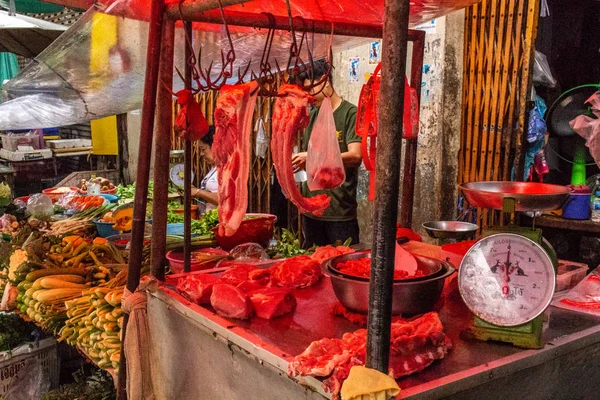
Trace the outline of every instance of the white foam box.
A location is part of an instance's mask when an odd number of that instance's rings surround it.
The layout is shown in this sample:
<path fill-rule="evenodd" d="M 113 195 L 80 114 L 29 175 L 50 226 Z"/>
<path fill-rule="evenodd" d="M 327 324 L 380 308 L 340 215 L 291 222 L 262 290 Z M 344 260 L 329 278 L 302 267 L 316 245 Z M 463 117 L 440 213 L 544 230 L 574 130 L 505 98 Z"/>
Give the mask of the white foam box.
<path fill-rule="evenodd" d="M 43 373 L 50 383 L 51 389 L 58 387 L 60 370 L 60 361 L 58 357 L 56 340 L 52 338 L 48 338 L 39 341 L 25 344 L 6 352 L 0 352 L 0 397 L 2 397 L 9 389 L 12 382 L 19 379 L 19 373 L 31 359 L 40 364 L 42 368 Z"/>
<path fill-rule="evenodd" d="M 45 149 L 22 151 L 9 151 L 5 149 L 0 149 L 0 158 L 6 159 L 6 160 L 18 162 L 21 161 L 26 161 L 46 159 L 52 158 L 52 151 L 49 149 Z"/>
<path fill-rule="evenodd" d="M 563 260 L 558 260 L 558 272 L 555 292 L 559 292 L 570 289 L 576 285 L 584 279 L 586 275 L 589 268 L 587 264 L 579 263 Z"/>
<path fill-rule="evenodd" d="M 54 140 L 46 141 L 46 145 L 50 148 L 55 149 L 61 149 L 76 148 L 83 147 L 81 143 L 82 139 L 60 139 L 58 140 Z"/>

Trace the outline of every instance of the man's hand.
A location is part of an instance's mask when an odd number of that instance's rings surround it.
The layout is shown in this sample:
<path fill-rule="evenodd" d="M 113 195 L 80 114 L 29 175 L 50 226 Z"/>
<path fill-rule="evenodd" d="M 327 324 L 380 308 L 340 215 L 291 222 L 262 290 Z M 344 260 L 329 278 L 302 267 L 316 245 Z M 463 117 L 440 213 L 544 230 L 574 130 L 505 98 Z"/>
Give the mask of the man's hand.
<path fill-rule="evenodd" d="M 306 152 L 302 152 L 294 155 L 293 154 L 292 160 L 293 172 L 296 173 L 306 168 L 306 162 L 307 154 Z"/>

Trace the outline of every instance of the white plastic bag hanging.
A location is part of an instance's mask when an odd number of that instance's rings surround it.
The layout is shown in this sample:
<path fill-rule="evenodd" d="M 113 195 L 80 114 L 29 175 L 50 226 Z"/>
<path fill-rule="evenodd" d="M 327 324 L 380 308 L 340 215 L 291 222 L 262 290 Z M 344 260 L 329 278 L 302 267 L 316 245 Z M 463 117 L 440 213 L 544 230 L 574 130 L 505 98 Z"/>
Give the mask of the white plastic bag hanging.
<path fill-rule="evenodd" d="M 332 189 L 338 187 L 345 181 L 346 177 L 338 141 L 331 102 L 330 98 L 326 97 L 323 101 L 314 125 L 312 131 L 308 146 L 306 166 L 308 187 L 311 191 L 325 189 Z"/>
<path fill-rule="evenodd" d="M 587 100 L 585 104 L 590 104 L 591 115 L 581 115 L 572 120 L 570 123 L 571 128 L 586 140 L 586 145 L 589 149 L 590 153 L 600 168 L 600 91 L 598 91 Z"/>
<path fill-rule="evenodd" d="M 262 116 L 257 119 L 255 126 L 256 138 L 256 142 L 255 153 L 259 157 L 265 160 L 269 146 L 269 140 L 264 126 L 264 122 Z"/>

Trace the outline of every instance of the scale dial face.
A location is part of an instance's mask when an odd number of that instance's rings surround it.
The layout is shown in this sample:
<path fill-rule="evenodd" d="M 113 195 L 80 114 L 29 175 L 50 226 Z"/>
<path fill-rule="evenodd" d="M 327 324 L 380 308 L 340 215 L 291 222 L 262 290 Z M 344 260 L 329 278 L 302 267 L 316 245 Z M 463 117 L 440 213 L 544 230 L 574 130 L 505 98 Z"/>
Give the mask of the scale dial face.
<path fill-rule="evenodd" d="M 184 186 L 184 164 L 176 164 L 171 167 L 170 172 L 170 178 L 173 183 L 177 186 L 182 187 Z M 193 182 L 194 176 L 193 171 L 191 178 Z"/>
<path fill-rule="evenodd" d="M 468 308 L 478 317 L 491 324 L 508 327 L 521 325 L 531 321 L 545 310 L 551 302 L 556 283 L 554 266 L 549 256 L 539 244 L 521 235 L 505 233 L 492 235 L 477 242 L 464 257 L 459 270 L 458 281 L 460 293 Z"/>

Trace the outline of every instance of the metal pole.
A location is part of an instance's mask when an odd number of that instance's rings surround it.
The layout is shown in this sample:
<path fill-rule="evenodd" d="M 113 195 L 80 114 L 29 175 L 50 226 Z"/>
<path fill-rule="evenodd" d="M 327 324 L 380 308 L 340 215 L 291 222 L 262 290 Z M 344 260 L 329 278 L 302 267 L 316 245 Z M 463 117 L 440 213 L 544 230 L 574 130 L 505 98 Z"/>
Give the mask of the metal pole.
<path fill-rule="evenodd" d="M 382 80 L 381 78 L 378 148 L 376 163 L 376 185 L 373 240 L 372 265 L 370 280 L 370 287 L 366 365 L 387 374 L 390 348 L 390 334 L 395 246 L 395 223 L 397 219 L 402 137 L 402 126 L 405 70 L 406 64 L 410 0 L 385 0 L 382 51 Z"/>
<path fill-rule="evenodd" d="M 142 111 L 142 118 L 139 145 L 139 151 L 133 219 L 130 255 L 128 267 L 127 288 L 130 292 L 134 292 L 139 284 L 142 259 L 146 209 L 148 193 L 149 173 L 153 134 L 157 87 L 158 72 L 164 12 L 164 0 L 152 0 L 146 61 L 145 81 Z M 121 352 L 120 371 L 118 382 L 118 399 L 123 400 L 127 398 L 126 389 L 126 361 L 124 352 Z M 125 314 L 122 330 L 122 337 L 125 337 L 129 314 Z"/>
<path fill-rule="evenodd" d="M 191 272 L 191 203 L 192 199 L 191 192 L 192 154 L 192 142 L 186 139 L 184 142 L 184 272 Z M 185 43 L 185 68 L 184 73 L 186 89 L 191 89 L 192 71 L 188 63 L 190 58 L 192 49 Z M 188 21 L 184 23 L 185 33 L 192 41 L 192 22 Z"/>
<path fill-rule="evenodd" d="M 400 212 L 400 223 L 402 227 L 408 228 L 412 228 L 412 222 L 414 198 L 416 165 L 418 138 L 406 139 L 406 142 L 403 181 L 402 200 Z M 411 63 L 411 73 L 410 84 L 417 92 L 417 96 L 420 106 L 420 99 L 422 75 L 424 51 L 425 35 L 425 31 L 417 31 L 412 35 L 417 37 L 417 32 L 421 35 L 413 41 Z"/>
<path fill-rule="evenodd" d="M 382 26 L 356 23 L 346 23 L 336 22 L 333 26 L 333 33 L 337 35 L 372 38 L 381 38 L 383 31 Z M 242 26 L 260 28 L 267 28 L 271 27 L 270 21 L 267 15 L 233 11 L 225 11 L 225 17 L 229 26 Z M 221 13 L 217 10 L 202 12 L 196 10 L 192 8 L 192 4 L 205 4 L 204 3 L 194 2 L 190 3 L 184 2 L 182 6 L 182 13 L 184 20 L 190 20 L 207 23 L 222 24 Z M 306 27 L 311 32 L 326 34 L 331 34 L 332 24 L 330 21 L 315 20 L 305 19 Z M 289 17 L 274 16 L 274 28 L 278 30 L 290 31 Z M 167 17 L 173 19 L 180 19 L 178 3 L 174 3 L 167 7 Z M 421 33 L 418 31 L 410 31 L 409 40 L 417 39 Z M 294 27 L 299 32 L 301 27 Z M 205 10 L 210 8 L 205 5 Z"/>
<path fill-rule="evenodd" d="M 171 141 L 172 119 L 172 95 L 169 89 L 172 88 L 173 78 L 174 36 L 174 21 L 166 20 L 163 27 L 162 50 L 161 48 L 156 107 L 156 121 L 157 125 L 154 152 L 154 191 L 152 205 L 153 209 L 152 213 L 153 221 L 151 255 L 151 275 L 160 280 L 164 280 L 164 264 L 166 249 L 166 233 L 168 198 L 169 172 L 169 157 Z"/>

